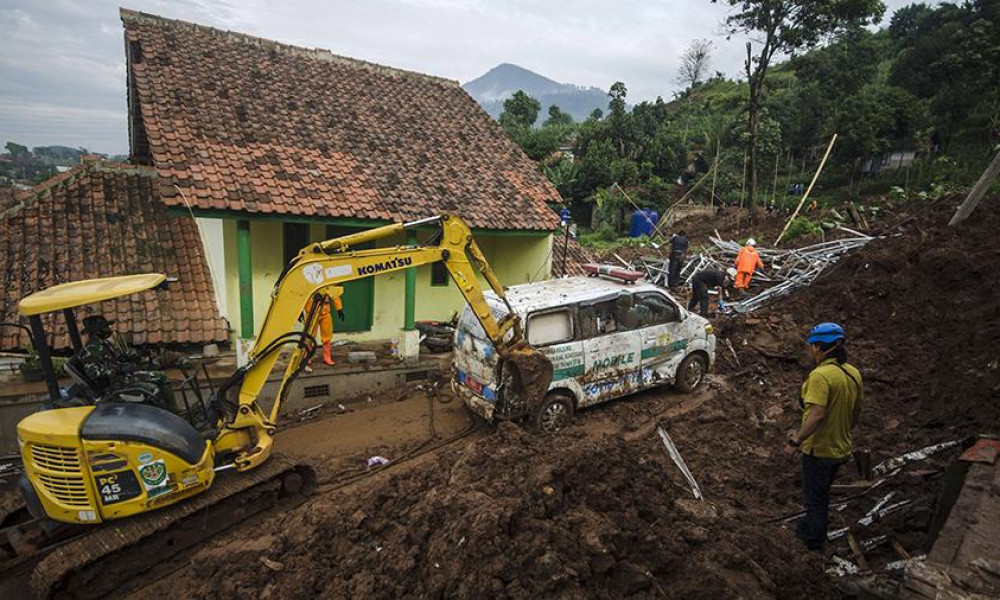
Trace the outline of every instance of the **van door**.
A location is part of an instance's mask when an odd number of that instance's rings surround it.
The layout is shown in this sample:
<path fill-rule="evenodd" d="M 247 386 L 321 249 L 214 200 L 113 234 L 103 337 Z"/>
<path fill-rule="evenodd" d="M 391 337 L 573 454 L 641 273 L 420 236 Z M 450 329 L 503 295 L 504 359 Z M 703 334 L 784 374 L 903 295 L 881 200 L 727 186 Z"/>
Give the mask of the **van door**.
<path fill-rule="evenodd" d="M 639 382 L 639 373 L 641 348 L 639 338 L 625 323 L 628 309 L 625 298 L 632 299 L 629 293 L 612 298 L 593 302 L 581 303 L 578 308 L 580 336 L 583 344 L 585 372 L 581 380 L 583 394 L 577 404 L 582 407 L 615 398 L 633 391 Z"/>
<path fill-rule="evenodd" d="M 656 292 L 643 292 L 635 295 L 635 304 L 634 311 L 641 343 L 641 356 L 642 386 L 649 386 L 672 381 L 679 364 L 684 357 L 688 341 L 683 335 L 681 324 L 681 311 L 673 301 L 664 295 Z"/>
<path fill-rule="evenodd" d="M 575 340 L 575 307 L 566 306 L 534 313 L 528 316 L 526 324 L 527 341 L 532 347 L 544 353 L 553 364 L 553 378 L 551 387 L 563 386 L 575 389 L 575 384 L 567 384 L 567 380 L 576 380 L 584 374 L 585 368 L 582 344 Z"/>

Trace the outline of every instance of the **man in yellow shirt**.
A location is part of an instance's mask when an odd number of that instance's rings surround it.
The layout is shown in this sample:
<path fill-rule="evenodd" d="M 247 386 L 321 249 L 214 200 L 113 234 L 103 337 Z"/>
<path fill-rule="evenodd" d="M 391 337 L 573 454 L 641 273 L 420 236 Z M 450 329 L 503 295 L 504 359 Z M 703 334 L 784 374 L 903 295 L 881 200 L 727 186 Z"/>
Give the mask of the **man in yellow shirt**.
<path fill-rule="evenodd" d="M 797 534 L 811 550 L 821 549 L 826 539 L 828 526 L 829 492 L 840 465 L 847 461 L 852 452 L 852 432 L 860 415 L 863 386 L 860 372 L 847 362 L 844 329 L 835 323 L 821 323 L 812 329 L 807 340 L 809 351 L 816 365 L 809 375 L 801 390 L 802 422 L 797 432 L 786 442 L 785 453 L 792 454 L 801 451 L 802 458 L 804 506 L 806 514 L 797 527 Z"/>

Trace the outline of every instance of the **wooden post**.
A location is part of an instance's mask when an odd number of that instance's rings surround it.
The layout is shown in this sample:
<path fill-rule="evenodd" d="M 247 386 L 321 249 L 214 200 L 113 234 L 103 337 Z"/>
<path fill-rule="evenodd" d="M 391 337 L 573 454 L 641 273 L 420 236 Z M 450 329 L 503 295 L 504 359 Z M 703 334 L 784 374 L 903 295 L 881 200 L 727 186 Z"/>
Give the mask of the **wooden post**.
<path fill-rule="evenodd" d="M 779 244 L 793 220 L 796 218 L 809 195 L 813 189 L 820 175 L 831 152 L 837 138 L 837 134 L 834 134 L 818 167 L 816 172 L 813 177 L 809 186 L 805 192 L 797 207 L 789 219 L 775 242 L 775 247 Z"/>
<path fill-rule="evenodd" d="M 952 226 L 964 221 L 973 211 L 982 199 L 993 182 L 1000 173 L 1000 152 L 998 152 L 990 164 L 972 189 L 967 197 L 959 207 L 955 214 L 949 223 Z"/>

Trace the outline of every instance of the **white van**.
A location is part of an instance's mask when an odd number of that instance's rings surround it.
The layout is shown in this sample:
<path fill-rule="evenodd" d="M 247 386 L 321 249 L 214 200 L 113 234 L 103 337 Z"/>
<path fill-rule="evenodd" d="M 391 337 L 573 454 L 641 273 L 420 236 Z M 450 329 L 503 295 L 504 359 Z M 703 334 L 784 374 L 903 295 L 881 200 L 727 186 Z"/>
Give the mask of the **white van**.
<path fill-rule="evenodd" d="M 630 283 L 595 277 L 574 277 L 513 286 L 507 290 L 507 300 L 523 321 L 527 341 L 553 361 L 554 377 L 544 401 L 524 414 L 516 414 L 505 402 L 496 352 L 469 306 L 458 321 L 454 340 L 453 385 L 473 411 L 490 421 L 527 417 L 536 429 L 552 432 L 566 425 L 576 410 L 662 384 L 670 384 L 687 393 L 700 385 L 715 359 L 716 339 L 709 321 L 684 309 L 676 300 L 660 288 L 648 283 Z M 487 300 L 498 319 L 507 313 L 506 308 L 495 295 L 487 294 Z"/>

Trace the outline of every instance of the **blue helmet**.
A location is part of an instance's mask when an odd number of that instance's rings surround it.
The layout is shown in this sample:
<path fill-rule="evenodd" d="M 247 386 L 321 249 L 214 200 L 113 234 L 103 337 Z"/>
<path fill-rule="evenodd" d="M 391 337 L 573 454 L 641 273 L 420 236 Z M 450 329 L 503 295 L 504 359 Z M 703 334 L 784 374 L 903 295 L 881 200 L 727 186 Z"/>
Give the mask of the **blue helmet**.
<path fill-rule="evenodd" d="M 807 343 L 811 344 L 822 343 L 832 343 L 838 340 L 845 340 L 845 334 L 843 328 L 838 324 L 831 322 L 825 322 L 817 325 L 811 330 L 807 339 Z"/>

